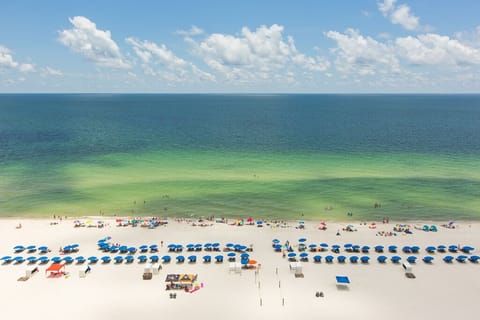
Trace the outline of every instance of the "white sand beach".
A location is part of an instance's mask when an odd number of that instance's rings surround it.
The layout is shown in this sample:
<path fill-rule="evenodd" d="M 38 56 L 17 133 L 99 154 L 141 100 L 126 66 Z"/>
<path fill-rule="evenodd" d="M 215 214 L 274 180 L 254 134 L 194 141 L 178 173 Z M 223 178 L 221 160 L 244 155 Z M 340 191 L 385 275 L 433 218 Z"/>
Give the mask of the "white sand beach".
<path fill-rule="evenodd" d="M 414 229 L 412 234 L 399 233 L 395 236 L 378 236 L 379 231 L 391 232 L 395 223 L 378 224 L 376 229 L 370 229 L 368 225 L 352 224 L 358 231 L 348 232 L 340 230 L 350 223 L 327 222 L 327 231 L 318 230 L 319 222 L 305 221 L 305 229 L 296 229 L 297 223 L 291 221 L 286 228 L 267 226 L 236 226 L 212 222 L 212 226 L 201 227 L 170 219 L 168 224 L 154 229 L 135 227 L 117 227 L 114 219 L 106 220 L 107 225 L 103 228 L 74 227 L 73 219 L 63 220 L 52 226 L 52 219 L 0 219 L 0 256 L 41 256 L 37 253 L 14 253 L 13 246 L 46 245 L 52 250 L 45 256 L 59 256 L 59 248 L 71 244 L 79 244 L 79 252 L 69 256 L 116 256 L 120 254 L 99 252 L 97 241 L 110 236 L 112 243 L 137 247 L 143 244 L 159 244 L 159 257 L 172 255 L 172 262 L 162 265 L 162 269 L 150 280 L 143 280 L 142 275 L 147 264 L 141 264 L 136 260 L 130 264 L 101 263 L 91 264 L 91 272 L 81 279 L 78 271 L 87 269 L 89 262 L 79 265 L 75 262 L 64 267 L 68 275 L 50 279 L 45 271 L 50 264 L 0 263 L 2 314 L 3 319 L 144 319 L 154 318 L 201 319 L 227 317 L 231 320 L 248 318 L 303 319 L 426 319 L 471 318 L 479 311 L 476 304 L 480 290 L 480 264 L 469 261 L 446 263 L 441 259 L 448 254 L 457 257 L 463 253 L 427 253 L 424 247 L 443 245 L 471 246 L 477 249 L 466 256 L 477 255 L 480 248 L 480 223 L 458 222 L 455 229 L 442 228 L 438 222 L 410 222 L 411 225 L 438 225 L 438 232 L 426 232 Z M 178 253 L 168 253 L 167 244 L 208 243 L 219 242 L 222 249 L 227 243 L 239 243 L 253 248 L 249 258 L 258 261 L 256 269 L 230 272 L 226 252 L 193 252 L 198 258 L 196 263 L 177 263 L 175 259 Z M 286 257 L 272 248 L 272 241 L 275 237 L 282 244 L 288 240 L 298 256 L 298 239 L 306 238 L 305 244 L 337 244 L 341 246 L 340 254 L 348 257 L 343 265 L 336 260 L 337 254 L 330 251 L 316 253 L 306 250 L 309 260 L 302 263 L 303 278 L 296 278 Z M 410 255 L 418 256 L 417 262 L 411 265 L 415 279 L 406 278 L 402 263 L 394 264 L 389 260 L 383 265 L 376 260 L 380 254 L 372 249 L 377 245 L 384 245 L 386 251 L 382 254 L 389 258 L 396 254 L 387 251 L 388 245 L 398 245 L 398 255 L 404 260 Z M 166 290 L 166 274 L 197 274 L 200 289 L 192 293 L 179 290 Z M 348 243 L 371 246 L 369 254 L 345 252 L 343 246 Z M 202 257 L 206 254 L 226 256 L 224 263 L 203 263 Z M 336 280 L 337 275 L 348 276 L 351 282 L 347 288 L 337 287 Z M 416 245 L 421 248 L 418 254 L 407 254 L 401 251 L 404 245 Z M 348 259 L 352 255 L 371 257 L 369 263 L 351 263 Z M 26 281 L 16 281 L 36 266 L 40 271 Z M 429 254 L 435 258 L 432 264 L 426 264 L 421 259 Z M 336 259 L 328 265 L 323 258 L 332 254 Z M 314 263 L 313 255 L 322 255 L 322 263 Z M 186 257 L 191 254 L 184 249 L 181 254 Z M 324 297 L 317 297 L 316 292 L 322 292 Z M 176 299 L 169 297 L 175 291 Z"/>

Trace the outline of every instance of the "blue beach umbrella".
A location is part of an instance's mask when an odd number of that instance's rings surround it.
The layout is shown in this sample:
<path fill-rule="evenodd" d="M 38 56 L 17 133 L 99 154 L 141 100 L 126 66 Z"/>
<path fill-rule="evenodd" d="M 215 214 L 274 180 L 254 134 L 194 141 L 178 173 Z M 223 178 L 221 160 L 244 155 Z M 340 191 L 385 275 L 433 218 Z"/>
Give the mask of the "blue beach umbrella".
<path fill-rule="evenodd" d="M 72 263 L 74 260 L 71 256 L 67 256 L 63 258 L 63 261 L 68 264 Z"/>
<path fill-rule="evenodd" d="M 190 243 L 186 245 L 187 250 L 193 250 L 195 247 L 195 245 Z"/>
<path fill-rule="evenodd" d="M 140 245 L 139 248 L 140 251 L 144 252 L 148 250 L 148 245 L 144 244 L 142 245 Z"/>
<path fill-rule="evenodd" d="M 158 262 L 160 258 L 158 255 L 153 255 L 151 256 L 150 257 L 150 261 L 154 263 Z"/>
<path fill-rule="evenodd" d="M 83 256 L 79 256 L 74 259 L 78 262 L 76 263 L 82 263 L 86 261 L 86 260 Z"/>
<path fill-rule="evenodd" d="M 184 262 L 185 261 L 185 257 L 182 255 L 178 255 L 176 258 L 177 262 L 180 263 Z"/>
<path fill-rule="evenodd" d="M 397 246 L 393 245 L 390 245 L 388 248 L 389 251 L 392 252 L 396 252 L 397 250 Z"/>
<path fill-rule="evenodd" d="M 212 247 L 217 248 L 220 246 L 220 243 L 216 242 L 212 244 Z"/>
<path fill-rule="evenodd" d="M 430 253 L 432 253 L 436 251 L 436 247 L 434 246 L 427 246 L 425 250 Z"/>
<path fill-rule="evenodd" d="M 470 256 L 469 260 L 474 263 L 476 263 L 480 260 L 480 256 L 476 255 L 472 255 L 474 256 Z"/>
<path fill-rule="evenodd" d="M 402 251 L 406 253 L 410 253 L 412 250 L 410 246 L 404 246 L 402 249 Z"/>
<path fill-rule="evenodd" d="M 341 255 L 337 257 L 338 262 L 342 263 L 345 262 L 346 258 L 345 256 Z"/>
<path fill-rule="evenodd" d="M 227 243 L 226 246 L 227 248 L 231 248 L 235 245 L 232 243 Z M 274 241 L 273 243 L 279 243 L 278 239 L 277 242 Z"/>
<path fill-rule="evenodd" d="M 319 255 L 315 255 L 313 258 L 314 262 L 318 263 L 321 262 L 321 258 L 323 258 Z"/>
<path fill-rule="evenodd" d="M 314 249 L 318 246 L 315 244 L 310 244 L 308 247 L 311 249 Z"/>
<path fill-rule="evenodd" d="M 352 248 L 352 244 L 348 243 L 343 245 L 345 246 L 344 247 L 345 249 Z"/>
<path fill-rule="evenodd" d="M 203 247 L 203 245 L 198 243 L 199 244 L 195 244 L 195 251 L 201 251 Z"/>
<path fill-rule="evenodd" d="M 416 246 L 412 246 L 411 249 L 412 253 L 418 253 L 420 249 L 420 247 L 415 245 Z"/>
<path fill-rule="evenodd" d="M 121 256 L 116 256 L 115 255 L 114 260 L 116 263 L 121 263 L 123 261 L 123 257 Z"/>
<path fill-rule="evenodd" d="M 130 255 L 129 255 L 125 257 L 126 262 L 129 263 L 133 263 L 134 260 L 134 256 Z"/>
<path fill-rule="evenodd" d="M 431 263 L 434 259 L 434 257 L 430 256 L 425 256 L 422 260 L 426 263 Z"/>
<path fill-rule="evenodd" d="M 328 248 L 328 244 L 326 243 L 322 243 L 321 242 L 320 247 L 324 248 Z"/>
<path fill-rule="evenodd" d="M 370 259 L 370 257 L 368 256 L 362 256 L 360 259 L 361 262 L 364 263 L 368 263 Z"/>
<path fill-rule="evenodd" d="M 303 258 L 308 257 L 308 253 L 304 252 L 303 252 L 299 254 L 299 257 Z"/>
<path fill-rule="evenodd" d="M 370 247 L 366 245 L 362 247 L 361 250 L 363 253 L 368 253 L 370 249 Z"/>
<path fill-rule="evenodd" d="M 112 245 L 109 249 L 110 252 L 115 253 L 119 251 L 119 247 L 114 245 Z"/>
<path fill-rule="evenodd" d="M 399 256 L 393 256 L 392 255 L 391 260 L 393 263 L 398 263 L 401 259 L 401 257 Z"/>
<path fill-rule="evenodd" d="M 452 252 L 457 252 L 458 250 L 458 246 L 454 245 L 450 245 L 448 248 L 449 251 Z"/>
<path fill-rule="evenodd" d="M 35 245 L 30 245 L 25 248 L 30 252 L 38 250 L 37 249 Z"/>
<path fill-rule="evenodd" d="M 137 256 L 139 257 L 137 258 L 140 263 L 142 263 L 146 262 L 148 258 L 147 257 L 146 255 L 139 255 L 141 256 Z"/>
<path fill-rule="evenodd" d="M 408 257 L 407 258 L 407 262 L 411 263 L 415 263 L 417 258 L 416 256 L 410 256 Z"/>
<path fill-rule="evenodd" d="M 236 253 L 232 252 L 230 252 L 226 255 L 229 257 L 235 257 L 236 255 Z"/>
<path fill-rule="evenodd" d="M 387 257 L 383 255 L 377 257 L 377 261 L 381 263 L 385 263 L 388 258 L 389 257 Z"/>
<path fill-rule="evenodd" d="M 334 257 L 330 255 L 329 255 L 325 257 L 325 261 L 328 263 L 334 262 L 333 261 Z"/>
<path fill-rule="evenodd" d="M 469 246 L 463 246 L 461 249 L 462 252 L 467 253 L 471 253 L 469 252 L 476 250 L 473 247 Z"/>
<path fill-rule="evenodd" d="M 375 251 L 378 252 L 383 252 L 384 248 L 384 246 L 382 245 L 378 245 L 374 247 Z"/>
<path fill-rule="evenodd" d="M 455 259 L 459 262 L 465 262 L 468 258 L 468 256 L 462 255 L 459 256 Z"/>
<path fill-rule="evenodd" d="M 39 248 L 38 246 L 38 250 L 40 253 L 44 253 L 48 252 L 48 247 L 46 246 L 40 246 Z"/>
<path fill-rule="evenodd" d="M 437 245 L 437 250 L 440 252 L 445 252 L 447 247 L 444 245 L 439 245 L 438 247 Z"/>
<path fill-rule="evenodd" d="M 111 257 L 109 256 L 103 256 L 101 259 L 103 263 L 109 263 L 111 261 Z"/>
<path fill-rule="evenodd" d="M 354 252 L 358 252 L 360 250 L 361 246 L 359 245 L 352 245 L 352 247 L 351 247 Z"/>
<path fill-rule="evenodd" d="M 276 244 L 275 246 L 274 244 L 274 249 L 277 251 L 281 251 L 282 247 L 282 245 L 280 244 Z"/>
<path fill-rule="evenodd" d="M 150 250 L 154 250 L 158 249 L 158 245 L 157 244 L 153 244 L 149 246 Z"/>
<path fill-rule="evenodd" d="M 17 245 L 12 249 L 16 252 L 20 252 L 25 250 L 25 247 L 21 245 Z"/>
<path fill-rule="evenodd" d="M 454 259 L 454 257 L 452 256 L 446 256 L 442 259 L 446 262 L 449 263 L 453 261 Z"/>
<path fill-rule="evenodd" d="M 307 241 L 307 239 L 305 238 L 300 238 L 298 241 L 298 242 L 303 243 Z"/>
<path fill-rule="evenodd" d="M 10 256 L 2 256 L 4 257 L 0 258 L 1 261 L 6 261 L 4 262 L 8 261 L 11 261 L 12 257 Z"/>
<path fill-rule="evenodd" d="M 243 253 L 239 256 L 243 259 L 248 259 L 249 258 L 249 254 L 247 253 Z"/>
<path fill-rule="evenodd" d="M 221 262 L 223 262 L 223 256 L 222 255 L 219 255 L 215 256 L 216 261 L 220 263 Z"/>
<path fill-rule="evenodd" d="M 330 246 L 333 248 L 331 249 L 340 249 L 340 245 L 335 244 L 335 245 Z"/>
<path fill-rule="evenodd" d="M 129 247 L 128 250 L 129 253 L 134 253 L 138 250 L 134 247 Z"/>
<path fill-rule="evenodd" d="M 58 263 L 62 261 L 62 258 L 57 256 L 56 256 L 52 258 L 51 257 L 51 261 L 55 263 Z"/>
<path fill-rule="evenodd" d="M 170 262 L 171 258 L 169 255 L 165 255 L 160 258 L 164 261 L 162 262 Z"/>
<path fill-rule="evenodd" d="M 41 263 L 39 264 L 44 264 L 48 262 L 49 262 L 49 258 L 45 256 L 42 256 L 38 258 L 38 261 Z"/>
<path fill-rule="evenodd" d="M 197 257 L 194 255 L 190 255 L 188 258 L 189 261 L 192 262 L 196 262 Z"/>
<path fill-rule="evenodd" d="M 24 258 L 20 256 L 17 256 L 11 260 L 15 261 L 14 262 L 18 264 L 24 262 L 25 260 Z"/>
<path fill-rule="evenodd" d="M 210 255 L 207 255 L 203 256 L 203 258 L 204 262 L 209 263 L 207 262 L 211 262 L 211 256 Z"/>
<path fill-rule="evenodd" d="M 37 257 L 31 256 L 27 257 L 26 259 L 29 263 L 33 263 L 37 262 Z"/>
<path fill-rule="evenodd" d="M 94 256 L 90 256 L 87 260 L 91 263 L 95 263 L 98 262 L 98 258 Z"/>
<path fill-rule="evenodd" d="M 358 256 L 350 256 L 349 259 L 351 263 L 357 263 L 358 259 L 359 259 Z"/>
<path fill-rule="evenodd" d="M 290 252 L 289 254 L 288 252 L 288 257 L 291 258 L 296 257 L 296 253 L 292 252 Z"/>
<path fill-rule="evenodd" d="M 128 247 L 124 245 L 119 247 L 119 251 L 122 253 L 127 253 L 128 251 Z"/>

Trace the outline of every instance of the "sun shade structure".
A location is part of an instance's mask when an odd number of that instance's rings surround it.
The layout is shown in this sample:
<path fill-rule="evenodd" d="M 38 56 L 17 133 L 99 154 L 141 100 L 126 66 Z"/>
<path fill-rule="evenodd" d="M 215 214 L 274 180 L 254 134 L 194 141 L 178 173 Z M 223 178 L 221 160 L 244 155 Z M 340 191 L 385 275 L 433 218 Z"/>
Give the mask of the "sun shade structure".
<path fill-rule="evenodd" d="M 47 268 L 45 272 L 49 272 L 52 274 L 60 274 L 65 272 L 65 264 L 61 263 L 53 263 Z"/>
<path fill-rule="evenodd" d="M 348 276 L 336 276 L 337 285 L 341 285 L 345 286 L 349 284 L 350 284 L 350 280 L 349 280 Z"/>
<path fill-rule="evenodd" d="M 426 263 L 431 263 L 434 259 L 434 257 L 430 256 L 425 256 L 422 260 Z"/>

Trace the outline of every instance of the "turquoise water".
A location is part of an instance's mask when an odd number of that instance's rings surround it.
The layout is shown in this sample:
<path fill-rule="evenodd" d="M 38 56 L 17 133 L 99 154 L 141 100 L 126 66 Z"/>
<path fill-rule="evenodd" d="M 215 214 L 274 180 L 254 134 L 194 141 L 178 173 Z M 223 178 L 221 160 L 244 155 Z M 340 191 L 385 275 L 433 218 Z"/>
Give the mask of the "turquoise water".
<path fill-rule="evenodd" d="M 480 96 L 476 95 L 0 95 L 0 214 L 6 216 L 24 215 L 35 216 L 56 214 L 79 215 L 104 213 L 121 215 L 142 214 L 195 216 L 216 215 L 297 218 L 347 219 L 346 212 L 353 212 L 353 219 L 376 219 L 387 216 L 393 219 L 480 219 Z M 381 208 L 374 208 L 374 203 L 381 203 Z"/>

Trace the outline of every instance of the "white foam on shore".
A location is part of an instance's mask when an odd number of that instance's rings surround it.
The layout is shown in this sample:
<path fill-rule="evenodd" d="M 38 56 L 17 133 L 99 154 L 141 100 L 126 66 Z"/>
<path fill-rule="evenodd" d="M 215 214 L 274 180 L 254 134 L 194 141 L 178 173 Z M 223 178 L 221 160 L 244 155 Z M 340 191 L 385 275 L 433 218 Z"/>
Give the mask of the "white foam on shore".
<path fill-rule="evenodd" d="M 22 229 L 15 229 L 20 219 L 0 219 L 0 256 L 8 255 L 15 256 L 12 249 L 16 245 L 48 245 L 52 250 L 50 257 L 57 255 L 59 247 L 74 243 L 80 244 L 80 252 L 76 255 L 101 257 L 106 254 L 97 250 L 97 240 L 109 236 L 115 242 L 131 246 L 165 242 L 158 255 L 168 254 L 166 245 L 170 243 L 197 243 L 218 242 L 223 246 L 229 242 L 253 245 L 251 257 L 262 264 L 258 274 L 251 270 L 242 270 L 241 274 L 229 272 L 229 262 L 204 264 L 201 258 L 206 252 L 195 253 L 198 257 L 196 264 L 165 264 L 159 274 L 148 281 L 142 279 L 144 266 L 136 261 L 132 264 L 97 264 L 92 266 L 92 272 L 84 278 L 79 278 L 79 271 L 87 266 L 67 265 L 68 278 L 51 279 L 45 276 L 46 266 L 39 266 L 40 272 L 26 282 L 16 281 L 31 267 L 25 263 L 18 265 L 0 265 L 0 275 L 2 306 L 2 318 L 96 319 L 189 318 L 201 319 L 226 317 L 230 320 L 250 318 L 301 319 L 420 319 L 471 318 L 477 311 L 476 302 L 480 288 L 480 265 L 469 262 L 446 264 L 441 259 L 445 254 L 435 253 L 433 265 L 424 264 L 420 259 L 427 254 L 423 248 L 430 245 L 470 245 L 476 248 L 475 255 L 480 251 L 480 223 L 461 223 L 456 230 L 439 227 L 438 233 L 413 230 L 415 234 L 384 237 L 375 235 L 379 230 L 391 231 L 393 224 L 379 224 L 376 230 L 355 223 L 358 232 L 341 232 L 341 236 L 336 236 L 336 232 L 348 223 L 329 222 L 327 231 L 319 231 L 317 222 L 306 222 L 306 229 L 278 228 L 247 226 L 239 227 L 215 223 L 210 227 L 197 227 L 171 220 L 167 226 L 154 229 L 125 227 L 116 227 L 114 219 L 108 221 L 110 225 L 104 228 L 73 228 L 73 220 L 65 220 L 51 226 L 49 219 L 22 219 Z M 402 266 L 391 263 L 380 264 L 376 261 L 377 253 L 370 251 L 371 260 L 368 265 L 336 262 L 315 264 L 311 258 L 314 254 L 309 252 L 310 261 L 302 263 L 304 278 L 295 278 L 282 254 L 273 251 L 271 242 L 275 237 L 284 242 L 288 239 L 294 246 L 301 237 L 307 238 L 307 244 L 325 242 L 331 245 L 350 243 L 373 246 L 378 245 L 417 245 L 422 248 L 413 269 L 416 279 L 406 279 Z M 171 299 L 165 288 L 165 276 L 169 273 L 198 273 L 198 281 L 205 285 L 195 293 L 177 292 L 177 299 Z M 348 290 L 337 289 L 335 275 L 348 275 L 351 281 Z M 315 297 L 316 291 L 322 291 L 325 297 Z M 404 258 L 409 255 L 398 252 Z M 324 257 L 328 253 L 318 253 Z M 25 258 L 30 254 L 22 253 Z"/>

